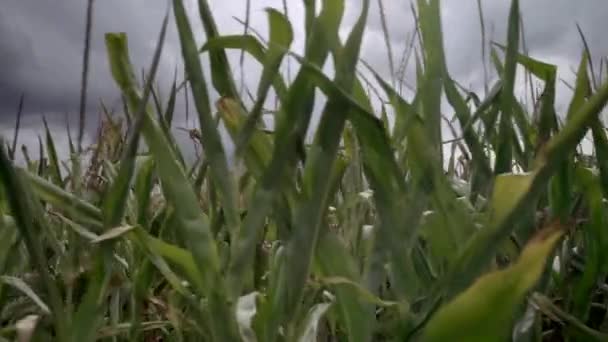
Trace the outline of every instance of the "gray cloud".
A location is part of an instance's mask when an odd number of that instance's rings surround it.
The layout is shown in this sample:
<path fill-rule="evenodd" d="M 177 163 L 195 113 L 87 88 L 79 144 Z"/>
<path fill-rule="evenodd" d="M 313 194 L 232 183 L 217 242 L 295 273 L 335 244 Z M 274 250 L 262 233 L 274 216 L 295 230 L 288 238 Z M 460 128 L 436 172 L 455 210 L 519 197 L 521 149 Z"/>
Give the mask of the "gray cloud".
<path fill-rule="evenodd" d="M 70 119 L 76 127 L 75 115 L 78 104 L 86 1 L 80 0 L 39 1 L 35 0 L 4 0 L 0 11 L 0 133 L 10 134 L 19 95 L 23 91 L 27 97 L 25 115 L 32 117 L 26 121 L 32 126 L 39 122 L 39 115 L 45 113 L 53 120 L 63 120 L 65 112 L 71 113 Z M 603 36 L 606 26 L 603 21 L 608 15 L 608 4 L 603 0 L 572 1 L 568 0 L 522 0 L 521 4 L 526 32 L 526 39 L 531 55 L 559 65 L 561 78 L 571 79 L 570 68 L 578 63 L 582 46 L 574 23 L 578 22 L 584 30 L 596 60 L 608 54 L 608 43 Z M 96 0 L 91 60 L 89 99 L 89 132 L 94 132 L 99 101 L 103 99 L 111 105 L 116 103 L 118 94 L 109 74 L 103 38 L 104 33 L 110 31 L 123 31 L 128 33 L 132 58 L 139 68 L 147 66 L 150 62 L 167 2 L 163 0 Z M 442 22 L 449 68 L 453 76 L 464 84 L 481 90 L 483 78 L 480 50 L 480 29 L 476 0 L 443 0 L 442 5 Z M 414 24 L 408 1 L 383 1 L 394 51 L 394 61 L 399 61 L 409 35 L 413 34 Z M 361 56 L 376 67 L 383 76 L 389 77 L 387 57 L 376 0 L 372 0 L 372 10 Z M 242 0 L 211 0 L 210 3 L 222 34 L 242 33 L 243 27 L 233 17 L 244 18 L 246 1 Z M 505 40 L 509 1 L 483 1 L 488 37 L 501 43 Z M 181 54 L 173 21 L 172 21 L 158 79 L 167 90 Z M 303 9 L 301 0 L 287 0 L 290 17 L 296 37 L 293 47 L 298 53 L 303 51 Z M 252 0 L 251 25 L 263 34 L 267 31 L 265 7 L 282 8 L 282 0 Z M 347 9 L 341 33 L 346 35 L 359 13 L 361 0 L 345 1 Z M 247 60 L 244 75 L 247 86 L 254 92 L 261 68 L 255 61 Z M 198 42 L 204 42 L 196 1 L 188 0 L 187 4 Z M 238 66 L 239 54 L 233 51 L 229 55 L 232 65 Z M 183 115 L 183 103 L 179 103 L 178 121 L 187 126 Z M 567 95 L 567 90 L 561 85 L 560 92 Z M 240 78 L 240 72 L 236 68 L 235 77 Z M 293 61 L 292 72 L 298 66 Z"/>

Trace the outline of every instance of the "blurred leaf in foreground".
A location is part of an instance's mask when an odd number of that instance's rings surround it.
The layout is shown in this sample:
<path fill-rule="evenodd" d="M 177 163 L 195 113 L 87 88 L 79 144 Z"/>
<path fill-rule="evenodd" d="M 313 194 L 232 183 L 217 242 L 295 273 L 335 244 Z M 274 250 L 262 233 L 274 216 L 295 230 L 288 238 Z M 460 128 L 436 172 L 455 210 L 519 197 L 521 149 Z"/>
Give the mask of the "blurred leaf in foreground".
<path fill-rule="evenodd" d="M 522 303 L 527 293 L 536 283 L 545 269 L 545 264 L 555 245 L 564 233 L 559 224 L 553 224 L 541 231 L 533 238 L 522 252 L 517 262 L 505 269 L 487 274 L 478 279 L 473 285 L 439 310 L 429 322 L 424 332 L 423 341 L 502 341 L 508 339 L 516 312 Z"/>

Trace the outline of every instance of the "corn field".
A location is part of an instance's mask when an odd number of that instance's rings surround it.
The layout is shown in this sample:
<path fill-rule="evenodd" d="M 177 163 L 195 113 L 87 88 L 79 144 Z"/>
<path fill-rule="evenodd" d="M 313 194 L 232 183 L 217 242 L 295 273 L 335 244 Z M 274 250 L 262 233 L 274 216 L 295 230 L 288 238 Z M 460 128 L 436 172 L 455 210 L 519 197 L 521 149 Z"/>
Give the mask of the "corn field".
<path fill-rule="evenodd" d="M 172 0 L 159 34 L 154 57 L 142 80 L 135 74 L 125 33 L 111 32 L 104 35 L 110 73 L 125 102 L 123 112 L 105 116 L 96 143 L 83 149 L 69 131 L 70 157 L 61 161 L 48 125 L 43 133 L 38 157 L 16 146 L 16 137 L 3 137 L 0 159 L 0 341 L 542 341 L 608 341 L 608 138 L 601 115 L 608 99 L 607 75 L 595 74 L 588 47 L 582 51 L 570 104 L 565 113 L 556 113 L 557 66 L 534 59 L 521 51 L 520 1 L 512 0 L 505 42 L 490 44 L 488 66 L 498 79 L 483 96 L 465 88 L 450 76 L 444 52 L 440 0 L 415 0 L 418 42 L 410 55 L 417 66 L 412 97 L 404 94 L 399 80 L 386 80 L 359 57 L 369 15 L 370 0 L 363 0 L 357 21 L 343 40 L 339 32 L 348 0 L 305 1 L 305 51 L 300 55 L 291 50 L 295 30 L 282 9 L 267 8 L 268 34 L 222 35 L 206 0 L 199 0 L 200 18 L 206 39 L 199 47 L 182 0 Z M 185 73 L 184 80 L 173 82 L 166 102 L 158 99 L 155 79 L 171 14 L 175 18 Z M 191 164 L 173 135 L 176 98 L 188 92 L 200 126 L 189 134 L 203 153 Z M 263 70 L 250 100 L 239 89 L 227 51 L 242 53 Z M 542 87 L 531 104 L 516 95 L 517 74 Z M 323 104 L 312 140 L 306 139 L 317 104 Z M 235 147 L 229 157 L 219 125 L 223 125 Z M 280 68 L 289 60 L 295 77 L 288 81 Z M 211 73 L 206 75 L 200 58 L 209 60 Z M 454 139 L 445 139 L 442 126 L 451 128 Z M 272 115 L 273 128 L 263 126 L 263 117 Z M 331 76 L 322 68 L 332 61 L 335 71 Z M 270 96 L 276 96 L 274 109 L 267 109 Z M 22 166 L 14 161 L 20 152 L 25 160 Z"/>

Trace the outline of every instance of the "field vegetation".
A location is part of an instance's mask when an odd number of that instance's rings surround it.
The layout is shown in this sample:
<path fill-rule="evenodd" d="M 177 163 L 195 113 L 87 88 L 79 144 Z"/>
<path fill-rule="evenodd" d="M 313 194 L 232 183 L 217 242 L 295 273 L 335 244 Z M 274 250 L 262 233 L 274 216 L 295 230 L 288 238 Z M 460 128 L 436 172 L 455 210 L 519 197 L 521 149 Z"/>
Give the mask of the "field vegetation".
<path fill-rule="evenodd" d="M 305 1 L 305 49 L 301 55 L 291 51 L 294 30 L 283 9 L 267 9 L 268 34 L 221 35 L 207 1 L 198 0 L 206 40 L 198 47 L 182 0 L 173 0 L 160 29 L 154 58 L 142 79 L 131 63 L 127 35 L 107 32 L 105 39 L 110 71 L 125 103 L 121 113 L 105 113 L 99 136 L 92 146 L 81 146 L 82 136 L 70 141 L 70 158 L 61 160 L 47 125 L 38 152 L 17 148 L 18 124 L 14 137 L 4 137 L 0 154 L 0 341 L 579 341 L 608 341 L 608 210 L 608 138 L 600 115 L 608 99 L 607 75 L 595 72 L 588 46 L 582 50 L 570 104 L 564 113 L 556 113 L 557 66 L 533 59 L 523 49 L 519 0 L 511 0 L 507 35 L 487 49 L 488 71 L 498 76 L 483 95 L 465 88 L 450 76 L 444 53 L 439 0 L 417 0 L 412 8 L 417 18 L 417 34 L 402 63 L 416 63 L 413 96 L 405 96 L 401 78 L 385 79 L 359 58 L 371 0 L 362 0 L 361 13 L 344 40 L 338 36 L 347 0 Z M 161 100 L 155 80 L 170 15 L 177 25 L 186 78 L 171 85 L 166 101 Z M 188 91 L 200 126 L 189 133 L 204 153 L 191 164 L 173 135 L 176 101 Z M 239 67 L 228 62 L 227 50 L 237 51 L 263 69 L 254 94 L 243 94 L 234 78 Z M 323 103 L 313 140 L 305 140 L 318 101 Z M 229 157 L 219 125 L 223 125 L 236 150 Z M 525 100 L 515 93 L 516 84 L 523 82 L 532 89 Z M 293 75 L 289 80 L 281 70 L 288 59 Z M 330 60 L 336 70 L 330 76 L 322 67 Z M 262 118 L 272 115 L 273 127 L 264 127 Z M 210 75 L 201 65 L 201 57 L 210 61 Z M 452 128 L 453 139 L 445 139 L 442 128 Z M 25 158 L 23 166 L 13 162 L 19 153 Z M 387 52 L 393 49 L 386 31 Z"/>

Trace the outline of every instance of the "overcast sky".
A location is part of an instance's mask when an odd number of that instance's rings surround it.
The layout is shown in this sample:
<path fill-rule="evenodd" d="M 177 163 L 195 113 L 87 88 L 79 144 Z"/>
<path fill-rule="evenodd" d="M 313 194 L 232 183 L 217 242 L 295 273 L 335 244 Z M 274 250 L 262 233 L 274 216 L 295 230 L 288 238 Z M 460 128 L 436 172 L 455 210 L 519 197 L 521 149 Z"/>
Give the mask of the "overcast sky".
<path fill-rule="evenodd" d="M 19 95 L 23 92 L 26 97 L 23 122 L 24 130 L 19 142 L 31 145 L 40 127 L 42 114 L 49 119 L 56 136 L 58 148 L 65 149 L 67 138 L 62 134 L 67 114 L 73 128 L 77 127 L 77 115 L 85 22 L 86 0 L 3 0 L 0 10 L 0 135 L 11 137 Z M 575 26 L 577 21 L 585 33 L 595 59 L 608 55 L 607 25 L 608 2 L 604 0 L 521 0 L 527 45 L 532 56 L 558 65 L 561 77 L 569 79 L 580 58 L 582 46 Z M 128 34 L 132 59 L 140 68 L 149 65 L 167 3 L 165 0 L 96 0 L 93 27 L 87 134 L 89 139 L 95 131 L 100 99 L 110 106 L 118 105 L 116 88 L 110 77 L 105 51 L 103 36 L 107 31 L 122 31 Z M 480 91 L 483 83 L 483 73 L 480 50 L 480 33 L 477 0 L 442 0 L 442 9 L 444 36 L 449 69 L 453 77 L 465 85 Z M 394 51 L 394 60 L 398 61 L 408 38 L 414 32 L 409 0 L 383 0 Z M 372 0 L 373 5 L 361 56 L 388 78 L 389 72 L 379 13 L 376 0 Z M 233 17 L 244 18 L 246 0 L 209 0 L 222 35 L 240 33 L 243 28 Z M 509 1 L 483 0 L 488 39 L 505 42 Z M 181 53 L 172 21 L 159 75 L 159 79 L 167 91 Z M 282 8 L 283 0 L 252 0 L 251 26 L 266 35 L 265 7 Z M 286 0 L 296 37 L 293 48 L 299 53 L 302 49 L 302 0 Z M 361 0 L 346 0 L 347 10 L 342 28 L 346 34 L 359 13 Z M 205 40 L 198 18 L 196 0 L 184 0 L 189 8 L 191 20 L 200 43 Z M 259 71 L 255 62 L 247 61 L 246 84 L 254 91 Z M 560 99 L 565 99 L 569 94 L 565 86 L 559 85 Z M 192 126 L 195 122 L 185 123 L 182 113 L 178 113 L 178 125 Z M 232 52 L 230 56 L 234 66 L 238 66 L 238 54 Z M 564 106 L 566 100 L 560 100 L 558 108 Z M 237 68 L 234 76 L 239 77 L 240 73 Z"/>

